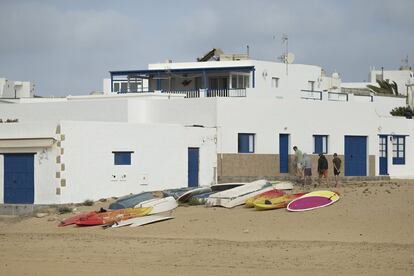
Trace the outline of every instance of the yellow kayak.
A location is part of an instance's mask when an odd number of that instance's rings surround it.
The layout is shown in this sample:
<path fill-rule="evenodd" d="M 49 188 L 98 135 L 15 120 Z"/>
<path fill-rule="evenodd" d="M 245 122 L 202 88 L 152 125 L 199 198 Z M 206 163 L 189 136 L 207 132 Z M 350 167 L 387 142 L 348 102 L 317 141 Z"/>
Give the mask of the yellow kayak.
<path fill-rule="evenodd" d="M 245 205 L 245 206 L 249 208 L 253 208 L 254 207 L 254 203 L 256 200 L 263 201 L 267 199 L 270 199 L 279 197 L 285 194 L 284 193 L 284 192 L 277 189 L 272 189 L 272 190 L 265 192 L 250 198 L 246 200 Z"/>
<path fill-rule="evenodd" d="M 283 195 L 279 197 L 271 199 L 262 199 L 254 201 L 254 207 L 258 210 L 270 210 L 275 209 L 286 208 L 286 207 L 291 201 L 304 195 L 303 193 L 298 193 L 300 194 Z"/>

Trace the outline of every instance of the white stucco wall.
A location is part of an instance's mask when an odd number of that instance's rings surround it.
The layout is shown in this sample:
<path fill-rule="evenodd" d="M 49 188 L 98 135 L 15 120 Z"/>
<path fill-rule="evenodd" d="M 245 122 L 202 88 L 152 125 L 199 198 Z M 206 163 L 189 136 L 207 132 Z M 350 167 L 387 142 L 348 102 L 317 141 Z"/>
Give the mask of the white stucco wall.
<path fill-rule="evenodd" d="M 128 103 L 127 99 L 111 99 L 107 100 L 84 100 L 61 102 L 21 103 L 23 104 L 0 104 L 0 118 L 5 119 L 9 118 L 12 119 L 18 118 L 20 122 L 42 122 L 46 121 L 57 122 L 60 120 L 99 121 L 122 121 L 126 122 L 128 119 Z"/>
<path fill-rule="evenodd" d="M 145 191 L 181 187 L 187 186 L 187 147 L 200 147 L 200 162 L 199 185 L 210 185 L 214 180 L 215 155 L 216 153 L 214 139 L 215 129 L 201 128 L 188 128 L 177 125 L 151 125 L 120 123 L 79 122 L 62 121 L 61 124 L 65 139 L 62 143 L 65 153 L 62 157 L 62 162 L 66 165 L 61 177 L 66 179 L 66 187 L 62 187 L 61 202 L 79 202 L 89 199 L 98 199 L 103 197 L 118 196 Z M 114 166 L 114 160 L 113 151 L 133 151 L 132 158 L 130 166 Z"/>
<path fill-rule="evenodd" d="M 409 173 L 414 170 L 414 165 L 409 154 L 414 133 L 414 129 L 408 126 L 413 121 L 402 118 L 384 118 L 377 115 L 374 105 L 370 102 L 355 102 L 351 104 L 347 102 L 327 102 L 307 100 L 290 101 L 289 103 L 283 100 L 220 99 L 218 106 L 218 115 L 217 124 L 220 130 L 218 151 L 224 153 L 237 153 L 237 133 L 255 133 L 255 154 L 279 153 L 279 133 L 285 133 L 290 134 L 290 153 L 293 154 L 292 146 L 297 145 L 303 152 L 314 153 L 314 144 L 313 135 L 328 135 L 328 154 L 336 153 L 344 155 L 344 135 L 368 136 L 368 155 L 378 155 L 378 135 L 394 133 L 398 135 L 408 135 L 406 143 L 406 165 L 389 165 L 389 174 L 395 176 Z M 376 159 L 376 175 L 379 171 L 379 163 Z"/>
<path fill-rule="evenodd" d="M 56 188 L 59 187 L 55 177 L 57 149 L 56 144 L 49 147 L 35 147 L 13 148 L 0 148 L 0 203 L 4 203 L 4 153 L 34 153 L 34 204 L 44 204 L 59 203 L 60 199 L 56 192 Z M 46 138 L 55 137 L 56 124 L 52 123 L 4 123 L 0 125 L 0 139 L 21 139 Z"/>

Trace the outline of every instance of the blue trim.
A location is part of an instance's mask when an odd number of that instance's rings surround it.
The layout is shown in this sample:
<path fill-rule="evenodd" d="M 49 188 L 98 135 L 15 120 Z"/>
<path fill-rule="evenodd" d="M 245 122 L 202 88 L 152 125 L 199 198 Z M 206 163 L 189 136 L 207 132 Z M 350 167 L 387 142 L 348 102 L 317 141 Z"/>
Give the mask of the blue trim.
<path fill-rule="evenodd" d="M 222 67 L 200 68 L 177 69 L 168 69 L 169 72 L 174 73 L 200 73 L 207 72 L 205 73 L 224 72 L 232 71 L 243 72 L 249 72 L 254 71 L 254 66 L 237 66 L 233 67 Z M 133 74 L 140 75 L 155 75 L 159 73 L 162 74 L 162 73 L 166 73 L 167 69 L 150 69 L 148 70 L 135 70 L 113 71 L 109 71 L 112 77 L 113 76 L 120 76 Z"/>
<path fill-rule="evenodd" d="M 396 165 L 401 165 L 405 164 L 405 157 L 406 153 L 405 148 L 406 148 L 405 135 L 394 135 L 392 144 L 393 146 L 393 156 L 395 152 L 397 156 L 398 157 L 393 157 L 393 160 L 393 164 Z M 401 138 L 403 139 L 402 143 L 399 143 L 399 138 Z M 394 150 L 394 145 L 396 145 L 396 150 Z M 399 149 L 400 146 L 402 146 L 402 150 Z"/>

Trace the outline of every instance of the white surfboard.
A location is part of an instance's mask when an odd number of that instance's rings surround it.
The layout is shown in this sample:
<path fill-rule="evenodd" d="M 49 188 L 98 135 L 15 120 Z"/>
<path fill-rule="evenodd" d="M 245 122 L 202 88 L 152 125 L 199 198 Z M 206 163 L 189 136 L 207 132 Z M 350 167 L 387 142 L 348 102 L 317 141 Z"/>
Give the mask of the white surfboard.
<path fill-rule="evenodd" d="M 135 227 L 151 223 L 153 223 L 165 220 L 166 220 L 174 218 L 169 216 L 149 215 L 151 216 L 138 217 L 129 219 L 114 223 L 111 227 L 114 228 L 124 227 L 126 226 Z"/>
<path fill-rule="evenodd" d="M 244 185 L 234 188 L 220 192 L 216 193 L 210 195 L 206 202 L 206 206 L 221 206 L 231 208 L 235 206 L 240 205 L 237 200 L 237 198 L 242 198 L 246 197 L 247 198 L 256 195 L 251 193 L 261 191 L 258 193 L 264 192 L 263 189 L 269 187 L 273 189 L 272 185 L 268 181 L 264 180 L 258 180 L 253 182 L 244 184 Z"/>
<path fill-rule="evenodd" d="M 222 206 L 226 208 L 232 208 L 241 205 L 245 204 L 246 200 L 257 195 L 274 189 L 272 186 L 271 186 L 253 192 L 236 197 L 233 199 L 229 201 L 222 203 L 221 207 Z"/>
<path fill-rule="evenodd" d="M 134 206 L 134 208 L 147 207 L 152 207 L 152 209 L 149 215 L 154 214 L 170 211 L 176 208 L 178 205 L 177 201 L 175 200 L 173 196 L 168 196 L 170 197 L 161 198 L 149 199 L 151 200 L 144 201 Z"/>
<path fill-rule="evenodd" d="M 293 184 L 290 182 L 279 182 L 274 184 L 273 183 L 273 187 L 276 189 L 281 190 L 292 190 L 293 188 Z"/>

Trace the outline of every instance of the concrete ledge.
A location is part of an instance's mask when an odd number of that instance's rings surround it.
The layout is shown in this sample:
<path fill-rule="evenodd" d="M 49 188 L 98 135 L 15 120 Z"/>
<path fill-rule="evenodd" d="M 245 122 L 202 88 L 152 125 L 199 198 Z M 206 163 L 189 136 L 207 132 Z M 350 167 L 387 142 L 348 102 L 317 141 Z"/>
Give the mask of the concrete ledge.
<path fill-rule="evenodd" d="M 40 210 L 51 207 L 51 205 L 44 205 L 24 204 L 0 204 L 0 215 L 18 216 L 27 215 L 31 215 L 39 211 Z"/>
<path fill-rule="evenodd" d="M 244 182 L 250 182 L 261 179 L 265 179 L 271 181 L 290 181 L 294 182 L 297 180 L 297 176 L 287 175 L 283 175 L 279 176 L 218 176 L 218 182 L 221 183 Z M 390 180 L 390 176 L 340 176 L 339 181 L 343 183 L 349 182 L 360 181 L 383 181 Z M 317 181 L 319 177 L 312 177 L 312 181 Z M 328 181 L 334 181 L 334 177 L 328 177 Z"/>

